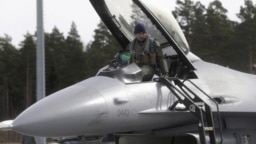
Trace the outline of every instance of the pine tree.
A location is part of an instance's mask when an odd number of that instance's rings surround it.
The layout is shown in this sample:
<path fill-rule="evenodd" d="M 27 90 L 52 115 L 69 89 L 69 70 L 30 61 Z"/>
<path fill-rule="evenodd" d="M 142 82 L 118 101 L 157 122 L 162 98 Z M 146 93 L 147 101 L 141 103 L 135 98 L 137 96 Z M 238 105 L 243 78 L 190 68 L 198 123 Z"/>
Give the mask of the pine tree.
<path fill-rule="evenodd" d="M 93 41 L 87 46 L 86 57 L 88 64 L 87 66 L 91 69 L 88 70 L 88 75 L 91 76 L 95 75 L 98 70 L 109 63 L 109 60 L 112 60 L 115 54 L 119 51 L 120 51 L 120 46 L 111 34 L 103 23 L 104 22 L 100 22 L 98 25 L 98 28 L 94 31 L 95 33 L 94 37 L 94 41 Z"/>
<path fill-rule="evenodd" d="M 66 64 L 68 63 L 67 53 L 67 48 L 65 38 L 63 34 L 55 27 L 54 27 L 51 34 L 45 34 L 45 56 L 46 62 L 45 60 L 46 66 L 46 93 L 47 95 L 60 89 L 64 87 L 62 81 L 65 80 L 65 76 L 64 76 Z"/>
<path fill-rule="evenodd" d="M 236 32 L 237 45 L 241 46 L 238 48 L 242 49 L 243 53 L 247 53 L 246 54 L 243 58 L 248 62 L 244 62 L 246 63 L 245 71 L 252 73 L 253 71 L 253 66 L 256 62 L 256 18 L 256 8 L 251 0 L 245 0 L 245 6 L 240 8 L 240 12 L 238 15 L 242 22 L 239 25 L 236 30 L 237 34 Z"/>
<path fill-rule="evenodd" d="M 24 36 L 26 38 L 21 42 L 20 46 L 22 47 L 19 50 L 20 59 L 22 60 L 20 64 L 19 65 L 20 77 L 21 79 L 20 80 L 22 83 L 20 87 L 20 88 L 24 88 L 25 102 L 25 106 L 27 107 L 34 103 L 36 99 L 35 98 L 35 89 L 36 89 L 35 85 L 36 73 L 35 75 L 36 65 L 36 46 L 34 38 L 34 36 L 28 33 Z"/>
<path fill-rule="evenodd" d="M 184 2 L 180 0 L 178 0 L 176 1 L 177 7 L 175 7 L 175 11 L 173 11 L 173 13 L 181 27 L 185 35 L 185 36 L 189 42 L 191 41 L 191 37 L 192 29 L 191 27 L 195 17 L 194 6 L 194 4 L 192 0 L 184 0 Z"/>
<path fill-rule="evenodd" d="M 227 41 L 229 40 L 232 34 L 232 28 L 231 23 L 228 19 L 226 13 L 228 12 L 227 11 L 222 5 L 220 1 L 216 0 L 209 4 L 208 9 L 207 7 L 206 22 L 208 27 L 209 33 L 209 35 L 206 35 L 206 42 L 209 44 L 205 46 L 208 48 L 208 52 L 205 56 L 205 58 L 209 61 L 219 63 L 221 63 L 222 60 L 219 59 L 224 58 L 220 56 L 222 50 L 226 48 Z"/>
<path fill-rule="evenodd" d="M 1 106 L 0 115 L 4 118 L 9 118 L 14 115 L 15 115 L 17 111 L 16 110 L 14 106 L 16 97 L 17 96 L 19 92 L 16 86 L 17 86 L 18 74 L 17 68 L 18 56 L 18 52 L 16 48 L 11 44 L 11 39 L 12 38 L 7 35 L 6 34 L 4 38 L 0 37 L 0 92 Z"/>
<path fill-rule="evenodd" d="M 83 48 L 83 44 L 80 39 L 80 35 L 79 35 L 75 24 L 74 21 L 71 25 L 71 28 L 66 39 L 67 51 L 67 58 L 68 60 L 65 69 L 65 73 L 62 74 L 65 74 L 65 85 L 67 86 L 75 83 L 76 82 L 83 80 L 86 76 L 86 63 Z"/>

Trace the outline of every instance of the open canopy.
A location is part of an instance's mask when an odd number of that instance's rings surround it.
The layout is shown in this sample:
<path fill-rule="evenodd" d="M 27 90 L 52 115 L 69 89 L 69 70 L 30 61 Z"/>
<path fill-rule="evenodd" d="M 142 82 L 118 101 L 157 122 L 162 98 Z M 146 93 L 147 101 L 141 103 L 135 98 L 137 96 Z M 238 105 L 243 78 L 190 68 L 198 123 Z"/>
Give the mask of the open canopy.
<path fill-rule="evenodd" d="M 170 11 L 166 10 L 161 7 L 157 6 L 154 1 L 144 0 L 90 0 L 93 6 L 105 24 L 109 29 L 115 38 L 116 38 L 123 48 L 127 46 L 129 42 L 133 40 L 135 36 L 134 33 L 134 27 L 136 23 L 144 23 L 147 29 L 147 33 L 153 37 L 158 40 L 163 47 L 171 46 L 179 57 L 181 59 L 183 67 L 187 72 L 195 70 L 195 69 L 188 59 L 187 60 L 186 55 L 189 51 L 189 46 L 183 33 L 180 27 Z"/>

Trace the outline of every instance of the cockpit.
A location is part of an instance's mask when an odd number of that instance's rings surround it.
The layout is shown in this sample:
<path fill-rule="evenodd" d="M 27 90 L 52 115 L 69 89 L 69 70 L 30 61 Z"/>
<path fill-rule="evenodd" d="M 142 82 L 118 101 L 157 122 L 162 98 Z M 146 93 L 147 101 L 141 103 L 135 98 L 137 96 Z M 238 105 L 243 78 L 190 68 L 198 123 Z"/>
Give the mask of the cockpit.
<path fill-rule="evenodd" d="M 134 33 L 134 27 L 136 23 L 144 23 L 146 27 L 148 34 L 159 41 L 163 50 L 164 55 L 168 61 L 170 68 L 170 76 L 182 78 L 187 77 L 185 78 L 197 77 L 192 73 L 195 69 L 186 56 L 189 52 L 189 46 L 184 35 L 177 22 L 173 16 L 170 11 L 157 7 L 152 1 L 144 0 L 124 0 L 126 1 L 118 0 L 91 0 L 92 4 L 104 23 L 108 28 L 120 44 L 123 49 L 135 38 Z"/>

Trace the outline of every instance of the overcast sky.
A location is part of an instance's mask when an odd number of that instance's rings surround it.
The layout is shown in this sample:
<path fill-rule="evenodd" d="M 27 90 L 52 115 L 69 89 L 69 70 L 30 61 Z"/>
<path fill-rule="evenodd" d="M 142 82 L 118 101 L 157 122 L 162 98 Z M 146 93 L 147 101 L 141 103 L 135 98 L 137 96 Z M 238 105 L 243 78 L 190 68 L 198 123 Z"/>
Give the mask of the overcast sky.
<path fill-rule="evenodd" d="M 55 26 L 66 36 L 71 26 L 72 20 L 76 23 L 78 31 L 84 44 L 92 40 L 93 32 L 99 22 L 99 18 L 89 2 L 89 0 L 44 0 L 44 28 L 46 32 L 51 32 L 54 26 Z M 3 37 L 5 33 L 12 37 L 12 44 L 18 47 L 18 44 L 24 39 L 24 35 L 28 32 L 32 34 L 36 31 L 36 0 L 0 0 L 0 37 Z M 221 0 L 224 7 L 228 9 L 228 14 L 231 20 L 238 20 L 235 14 L 239 13 L 240 7 L 244 5 L 244 0 Z M 176 0 L 157 0 L 162 6 L 167 8 L 174 11 Z M 200 2 L 207 7 L 209 2 L 214 0 L 202 0 Z M 256 0 L 253 0 L 255 4 Z M 155 0 L 151 0 L 155 2 Z"/>

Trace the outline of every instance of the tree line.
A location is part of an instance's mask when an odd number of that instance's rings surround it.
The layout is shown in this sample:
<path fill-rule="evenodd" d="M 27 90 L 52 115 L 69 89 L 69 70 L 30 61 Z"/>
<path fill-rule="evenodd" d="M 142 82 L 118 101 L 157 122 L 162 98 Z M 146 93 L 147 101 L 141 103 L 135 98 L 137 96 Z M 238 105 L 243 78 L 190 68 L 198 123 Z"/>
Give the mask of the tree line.
<path fill-rule="evenodd" d="M 89 43 L 85 46 L 81 41 L 74 21 L 71 25 L 70 31 L 66 37 L 61 33 L 57 27 L 53 28 L 51 33 L 45 33 L 45 58 L 46 96 L 56 91 L 64 88 L 89 77 L 94 76 L 101 67 L 108 64 L 108 60 L 112 59 L 115 54 L 119 49 L 118 43 L 115 40 L 102 22 L 99 23 L 94 35 L 94 40 Z M 15 46 L 11 44 L 11 37 L 7 35 L 4 37 L 0 37 L 0 120 L 13 118 L 27 107 L 36 101 L 36 47 L 35 34 L 33 35 L 28 33 L 24 36 L 24 40 L 20 44 L 20 48 L 15 48 Z"/>
<path fill-rule="evenodd" d="M 227 16 L 227 10 L 222 5 L 221 1 L 217 0 L 212 2 L 206 7 L 199 2 L 201 1 L 194 2 L 191 0 L 177 0 L 177 6 L 173 13 L 182 28 L 191 48 L 191 51 L 199 56 L 204 60 L 211 62 L 216 63 L 238 70 L 245 72 L 251 73 L 255 73 L 255 67 L 256 38 L 256 8 L 251 0 L 244 0 L 244 5 L 240 7 L 240 11 L 237 15 L 241 22 L 231 21 Z"/>
<path fill-rule="evenodd" d="M 237 15 L 241 22 L 231 21 L 227 15 L 227 11 L 219 0 L 212 1 L 207 7 L 200 3 L 200 1 L 195 2 L 191 0 L 177 0 L 175 9 L 173 13 L 181 27 L 189 43 L 192 52 L 204 60 L 215 63 L 248 73 L 255 73 L 254 67 L 256 63 L 256 7 L 251 0 L 245 0 L 244 5 L 240 7 L 240 11 Z M 100 22 L 94 32 L 94 39 L 85 45 L 82 43 L 74 21 L 66 38 L 61 31 L 55 26 L 50 33 L 45 33 L 45 46 L 46 94 L 48 95 L 56 91 L 92 76 L 94 76 L 99 69 L 107 64 L 120 49 L 120 46 L 102 22 Z M 11 42 L 11 37 L 7 35 L 0 37 L 0 120 L 13 118 L 28 106 L 35 102 L 36 76 L 36 53 L 35 34 L 26 33 L 24 37 L 24 40 L 20 42 L 20 47 L 16 48 Z"/>

